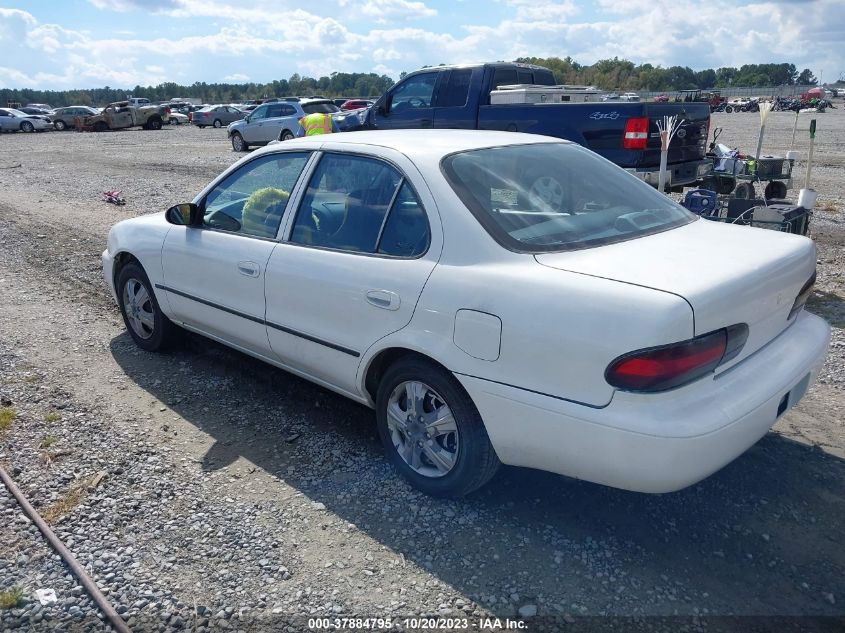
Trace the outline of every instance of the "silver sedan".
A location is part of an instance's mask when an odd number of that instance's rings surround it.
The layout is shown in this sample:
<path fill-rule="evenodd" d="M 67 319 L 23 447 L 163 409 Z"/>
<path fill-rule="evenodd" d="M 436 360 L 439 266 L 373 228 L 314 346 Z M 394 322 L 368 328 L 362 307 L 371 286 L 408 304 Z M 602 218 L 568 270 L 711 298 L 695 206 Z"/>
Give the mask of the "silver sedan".
<path fill-rule="evenodd" d="M 49 117 L 44 115 L 30 115 L 18 110 L 10 108 L 0 109 L 0 130 L 5 131 L 20 131 L 27 132 L 42 131 L 52 129 L 53 124 Z"/>

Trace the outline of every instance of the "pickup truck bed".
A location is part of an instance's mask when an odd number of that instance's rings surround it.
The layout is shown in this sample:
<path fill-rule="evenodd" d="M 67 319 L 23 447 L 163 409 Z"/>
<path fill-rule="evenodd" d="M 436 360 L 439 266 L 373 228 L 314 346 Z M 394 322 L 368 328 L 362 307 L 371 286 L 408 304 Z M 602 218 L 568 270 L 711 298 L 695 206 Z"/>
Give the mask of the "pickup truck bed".
<path fill-rule="evenodd" d="M 340 130 L 371 129 L 423 128 L 480 129 L 514 131 L 553 136 L 573 141 L 594 151 L 653 185 L 657 184 L 660 159 L 660 142 L 657 124 L 664 116 L 679 115 L 685 120 L 670 147 L 668 161 L 670 186 L 677 187 L 693 183 L 709 172 L 712 163 L 705 158 L 710 119 L 709 105 L 705 103 L 596 102 L 561 104 L 489 104 L 489 93 L 498 86 L 513 82 L 516 72 L 520 83 L 554 84 L 554 77 L 548 69 L 525 64 L 491 63 L 479 65 L 427 68 L 407 75 L 369 108 L 335 118 Z"/>

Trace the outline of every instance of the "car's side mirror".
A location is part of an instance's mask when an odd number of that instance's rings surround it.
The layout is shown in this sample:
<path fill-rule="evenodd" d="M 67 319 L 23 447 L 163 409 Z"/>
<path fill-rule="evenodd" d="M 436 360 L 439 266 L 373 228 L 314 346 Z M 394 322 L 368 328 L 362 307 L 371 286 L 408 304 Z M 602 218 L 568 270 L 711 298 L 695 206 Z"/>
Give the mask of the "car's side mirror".
<path fill-rule="evenodd" d="M 377 113 L 381 116 L 387 116 L 388 112 L 388 104 L 390 99 L 391 98 L 387 97 L 379 101 L 378 101 L 375 107 Z"/>
<path fill-rule="evenodd" d="M 191 203 L 185 203 L 176 205 L 168 209 L 165 214 L 165 218 L 169 223 L 180 226 L 197 226 L 201 223 L 202 217 L 198 205 Z"/>

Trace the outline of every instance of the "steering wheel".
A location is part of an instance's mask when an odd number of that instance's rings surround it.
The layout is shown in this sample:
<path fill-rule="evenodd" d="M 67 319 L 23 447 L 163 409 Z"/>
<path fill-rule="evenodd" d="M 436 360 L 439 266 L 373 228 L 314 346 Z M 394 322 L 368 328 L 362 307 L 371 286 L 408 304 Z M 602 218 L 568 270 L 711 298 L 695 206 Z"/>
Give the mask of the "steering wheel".
<path fill-rule="evenodd" d="M 420 98 L 412 97 L 407 102 L 411 107 L 416 108 L 420 108 L 427 107 L 428 104 Z"/>

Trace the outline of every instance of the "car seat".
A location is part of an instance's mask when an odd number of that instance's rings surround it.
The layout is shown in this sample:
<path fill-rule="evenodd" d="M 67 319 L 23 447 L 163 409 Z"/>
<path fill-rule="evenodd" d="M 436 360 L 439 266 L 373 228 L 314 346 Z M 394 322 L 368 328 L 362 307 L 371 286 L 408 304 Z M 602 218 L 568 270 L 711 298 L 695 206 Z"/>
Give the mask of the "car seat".
<path fill-rule="evenodd" d="M 242 232 L 262 237 L 275 237 L 283 213 L 289 198 L 289 193 L 281 189 L 272 187 L 266 187 L 255 191 L 247 198 L 243 207 L 241 224 Z"/>

